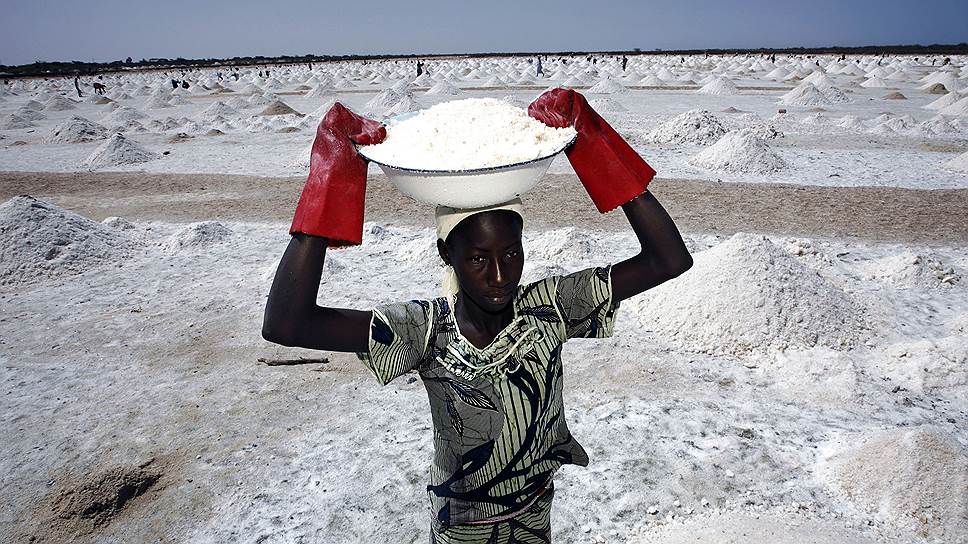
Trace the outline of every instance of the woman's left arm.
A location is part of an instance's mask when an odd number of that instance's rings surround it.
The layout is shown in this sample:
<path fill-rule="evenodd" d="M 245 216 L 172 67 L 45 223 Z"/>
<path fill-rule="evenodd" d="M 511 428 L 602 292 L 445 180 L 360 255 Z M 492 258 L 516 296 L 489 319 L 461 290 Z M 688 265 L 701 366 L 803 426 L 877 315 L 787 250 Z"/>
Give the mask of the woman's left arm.
<path fill-rule="evenodd" d="M 617 302 L 634 296 L 680 275 L 692 267 L 693 261 L 674 222 L 652 193 L 647 190 L 622 206 L 642 249 L 637 255 L 613 265 L 611 273 L 613 300 Z"/>

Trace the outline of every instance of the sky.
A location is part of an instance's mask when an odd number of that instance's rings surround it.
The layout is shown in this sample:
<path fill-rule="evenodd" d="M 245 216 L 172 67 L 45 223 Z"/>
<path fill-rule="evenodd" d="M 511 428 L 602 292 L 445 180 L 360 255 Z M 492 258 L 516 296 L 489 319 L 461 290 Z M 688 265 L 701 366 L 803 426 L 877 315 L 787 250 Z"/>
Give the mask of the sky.
<path fill-rule="evenodd" d="M 799 0 L 640 1 L 506 0 L 473 1 L 381 0 L 327 2 L 318 0 L 152 0 L 69 0 L 0 0 L 0 64 L 15 65 L 39 61 L 107 61 L 148 58 L 200 58 L 263 55 L 518 52 L 586 50 L 678 49 L 842 46 L 968 42 L 968 0 Z"/>

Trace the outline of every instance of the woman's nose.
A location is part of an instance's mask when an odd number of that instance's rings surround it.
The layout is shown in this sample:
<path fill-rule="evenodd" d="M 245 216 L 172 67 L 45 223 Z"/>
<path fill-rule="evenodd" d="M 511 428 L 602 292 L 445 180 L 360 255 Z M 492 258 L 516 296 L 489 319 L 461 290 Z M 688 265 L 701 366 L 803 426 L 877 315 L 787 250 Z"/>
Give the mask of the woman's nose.
<path fill-rule="evenodd" d="M 506 283 L 507 272 L 505 269 L 503 264 L 500 259 L 495 259 L 493 263 L 492 269 L 493 273 L 492 279 L 494 284 L 501 286 Z"/>

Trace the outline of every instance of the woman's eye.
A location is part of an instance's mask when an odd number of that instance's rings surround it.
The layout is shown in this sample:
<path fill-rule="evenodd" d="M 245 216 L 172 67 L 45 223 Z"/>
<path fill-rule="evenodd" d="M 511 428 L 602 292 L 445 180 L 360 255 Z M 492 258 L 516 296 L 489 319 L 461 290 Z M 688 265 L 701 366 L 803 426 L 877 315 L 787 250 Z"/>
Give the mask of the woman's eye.
<path fill-rule="evenodd" d="M 471 258 L 471 261 L 475 264 L 479 264 L 484 262 L 485 260 L 483 257 L 479 256 L 475 256 Z"/>

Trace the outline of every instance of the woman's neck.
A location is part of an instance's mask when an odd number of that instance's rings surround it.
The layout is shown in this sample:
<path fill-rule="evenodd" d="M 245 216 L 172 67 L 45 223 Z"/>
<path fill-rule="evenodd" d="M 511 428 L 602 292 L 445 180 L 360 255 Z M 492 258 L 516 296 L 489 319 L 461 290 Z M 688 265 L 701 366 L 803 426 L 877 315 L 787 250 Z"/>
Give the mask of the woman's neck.
<path fill-rule="evenodd" d="M 461 333 L 464 337 L 477 347 L 482 349 L 489 345 L 498 334 L 513 321 L 514 315 L 513 300 L 501 311 L 497 313 L 488 312 L 469 298 L 461 291 L 457 294 L 457 298 L 454 310 L 454 315 Z"/>

